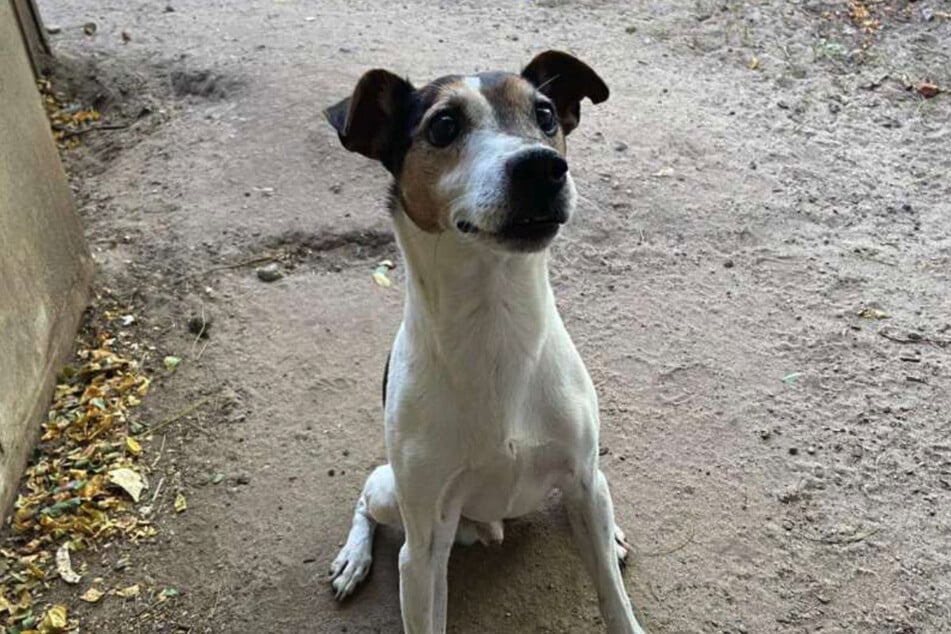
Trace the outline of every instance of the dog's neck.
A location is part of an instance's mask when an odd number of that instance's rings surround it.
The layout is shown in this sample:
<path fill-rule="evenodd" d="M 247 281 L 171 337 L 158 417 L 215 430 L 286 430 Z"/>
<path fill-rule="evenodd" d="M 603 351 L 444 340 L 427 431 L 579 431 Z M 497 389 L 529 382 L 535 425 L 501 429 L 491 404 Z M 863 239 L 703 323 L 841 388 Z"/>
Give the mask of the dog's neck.
<path fill-rule="evenodd" d="M 515 348 L 528 360 L 536 358 L 553 319 L 558 317 L 548 275 L 548 249 L 534 253 L 509 253 L 458 240 L 456 236 L 428 233 L 420 230 L 402 209 L 397 209 L 394 218 L 397 237 L 405 258 L 406 267 L 404 327 L 417 345 L 423 345 L 444 362 L 456 364 L 470 362 L 473 356 L 491 355 Z"/>

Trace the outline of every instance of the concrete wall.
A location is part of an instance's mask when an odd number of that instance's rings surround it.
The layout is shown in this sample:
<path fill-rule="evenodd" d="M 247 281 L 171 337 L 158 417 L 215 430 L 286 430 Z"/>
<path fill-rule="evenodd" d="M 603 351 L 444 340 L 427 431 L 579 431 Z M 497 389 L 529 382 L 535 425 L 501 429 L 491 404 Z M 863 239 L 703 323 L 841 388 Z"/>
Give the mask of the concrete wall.
<path fill-rule="evenodd" d="M 85 302 L 92 267 L 64 173 L 36 89 L 30 63 L 11 0 L 0 0 L 0 516 L 5 513 L 16 492 L 19 476 L 38 437 L 39 425 L 48 407 L 56 373 L 68 357 Z"/>

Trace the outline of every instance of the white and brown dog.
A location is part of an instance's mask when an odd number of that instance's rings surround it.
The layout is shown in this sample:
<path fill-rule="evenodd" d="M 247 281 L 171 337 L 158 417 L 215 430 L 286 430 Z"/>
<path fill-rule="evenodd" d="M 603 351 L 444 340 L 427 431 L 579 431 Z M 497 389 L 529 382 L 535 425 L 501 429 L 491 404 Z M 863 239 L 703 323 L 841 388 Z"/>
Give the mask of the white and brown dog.
<path fill-rule="evenodd" d="M 621 578 L 619 563 L 628 554 L 623 534 L 616 526 L 607 482 L 598 465 L 599 411 L 593 383 L 559 316 L 549 281 L 547 247 L 575 209 L 576 192 L 565 158 L 565 138 L 578 124 L 582 99 L 600 103 L 610 95 L 607 86 L 589 66 L 565 53 L 550 50 L 535 57 L 519 75 L 502 72 L 443 77 L 419 89 L 386 70 L 370 70 L 359 81 L 352 95 L 324 112 L 345 148 L 381 162 L 394 177 L 391 200 L 395 231 L 407 265 L 405 311 L 383 378 L 387 463 L 370 474 L 358 502 L 348 540 L 331 566 L 331 582 L 340 599 L 350 594 L 371 568 L 373 531 L 378 523 L 402 527 L 406 534 L 399 561 L 402 618 L 406 634 L 434 634 L 446 631 L 447 563 L 453 542 L 502 540 L 502 521 L 537 509 L 552 490 L 560 488 L 583 560 L 595 583 L 604 622 L 611 633 L 641 633 Z"/>

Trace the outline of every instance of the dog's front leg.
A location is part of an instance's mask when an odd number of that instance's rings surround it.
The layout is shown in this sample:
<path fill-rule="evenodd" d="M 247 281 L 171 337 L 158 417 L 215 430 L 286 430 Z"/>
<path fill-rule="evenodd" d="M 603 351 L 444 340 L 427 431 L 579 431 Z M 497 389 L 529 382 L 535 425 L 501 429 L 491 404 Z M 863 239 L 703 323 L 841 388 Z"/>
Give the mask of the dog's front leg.
<path fill-rule="evenodd" d="M 565 490 L 565 501 L 572 530 L 583 561 L 596 587 L 602 617 L 610 634 L 644 634 L 636 620 L 620 572 L 616 539 L 617 534 L 612 503 L 606 479 L 600 470 L 595 466 L 572 486 Z"/>
<path fill-rule="evenodd" d="M 447 513 L 441 513 L 430 506 L 420 513 L 404 510 L 404 523 L 406 539 L 399 556 L 401 610 L 405 634 L 444 634 L 446 627 L 448 560 L 460 517 L 458 510 Z"/>

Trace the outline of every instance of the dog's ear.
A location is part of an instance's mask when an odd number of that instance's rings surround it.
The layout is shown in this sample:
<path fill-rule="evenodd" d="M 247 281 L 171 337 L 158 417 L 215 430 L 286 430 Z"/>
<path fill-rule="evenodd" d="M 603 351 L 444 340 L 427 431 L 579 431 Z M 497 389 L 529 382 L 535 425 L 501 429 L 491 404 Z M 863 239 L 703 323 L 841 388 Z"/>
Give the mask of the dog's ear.
<path fill-rule="evenodd" d="M 341 142 L 346 149 L 380 161 L 392 172 L 399 161 L 401 153 L 405 151 L 406 142 L 404 129 L 414 89 L 409 82 L 386 70 L 374 69 L 365 73 L 358 82 L 351 96 L 326 109 L 323 114 L 337 132 Z"/>
<path fill-rule="evenodd" d="M 564 52 L 549 50 L 538 55 L 524 68 L 521 74 L 523 78 L 536 86 L 538 90 L 550 98 L 555 104 L 563 131 L 567 135 L 578 125 L 580 118 L 580 102 L 586 97 L 596 104 L 605 101 L 609 95 L 609 89 L 596 72 L 583 62 Z"/>

